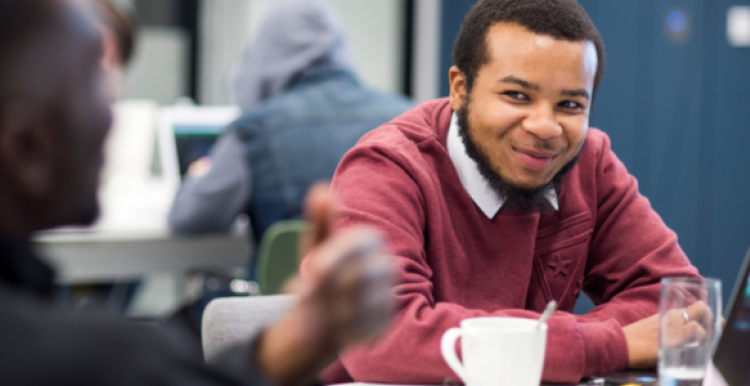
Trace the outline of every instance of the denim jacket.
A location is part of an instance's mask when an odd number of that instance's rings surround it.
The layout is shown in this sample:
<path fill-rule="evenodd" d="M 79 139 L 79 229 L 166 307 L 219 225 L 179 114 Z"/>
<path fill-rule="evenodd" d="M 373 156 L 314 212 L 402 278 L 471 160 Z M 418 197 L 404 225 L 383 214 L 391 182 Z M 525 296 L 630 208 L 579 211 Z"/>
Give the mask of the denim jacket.
<path fill-rule="evenodd" d="M 169 219 L 170 225 L 175 232 L 193 234 L 226 231 L 236 216 L 243 211 L 249 214 L 255 240 L 259 241 L 266 229 L 276 221 L 301 218 L 303 200 L 309 187 L 317 181 L 331 179 L 339 162 L 347 151 L 367 132 L 391 120 L 412 107 L 412 103 L 403 97 L 381 93 L 363 88 L 349 71 L 329 70 L 305 76 L 293 81 L 287 91 L 258 105 L 233 123 L 219 140 L 212 152 L 212 168 L 206 176 L 186 180 L 176 198 Z"/>
<path fill-rule="evenodd" d="M 253 178 L 251 197 L 247 207 L 257 240 L 270 225 L 279 220 L 297 218 L 302 215 L 302 203 L 307 189 L 317 181 L 331 179 L 339 162 L 347 151 L 367 132 L 391 120 L 412 107 L 405 99 L 382 94 L 362 88 L 351 74 L 343 72 L 334 72 L 313 77 L 297 83 L 288 92 L 245 115 L 235 123 L 234 127 L 245 146 L 247 159 Z"/>

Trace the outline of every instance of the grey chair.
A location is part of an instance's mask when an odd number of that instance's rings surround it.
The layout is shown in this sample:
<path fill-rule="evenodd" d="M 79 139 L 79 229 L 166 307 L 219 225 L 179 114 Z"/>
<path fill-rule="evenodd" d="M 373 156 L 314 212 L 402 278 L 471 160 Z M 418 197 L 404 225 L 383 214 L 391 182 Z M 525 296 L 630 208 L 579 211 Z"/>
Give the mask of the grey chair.
<path fill-rule="evenodd" d="M 210 302 L 204 312 L 202 323 L 202 342 L 205 360 L 209 362 L 221 352 L 241 342 L 247 342 L 267 326 L 276 320 L 294 305 L 297 297 L 293 295 L 275 295 L 269 296 L 234 297 L 216 299 Z"/>

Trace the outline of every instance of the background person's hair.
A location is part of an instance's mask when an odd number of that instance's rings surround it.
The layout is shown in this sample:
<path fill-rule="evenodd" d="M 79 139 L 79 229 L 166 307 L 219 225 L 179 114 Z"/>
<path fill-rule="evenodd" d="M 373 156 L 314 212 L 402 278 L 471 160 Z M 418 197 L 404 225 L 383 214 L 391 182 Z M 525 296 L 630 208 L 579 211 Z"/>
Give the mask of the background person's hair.
<path fill-rule="evenodd" d="M 596 46 L 598 65 L 593 89 L 595 93 L 602 80 L 605 70 L 605 58 L 602 40 L 599 33 L 583 8 L 574 0 L 480 0 L 471 9 L 464 20 L 454 45 L 453 56 L 453 64 L 460 69 L 466 78 L 467 91 L 470 91 L 480 68 L 488 62 L 487 32 L 494 24 L 502 22 L 518 23 L 532 32 L 570 41 L 591 41 Z"/>
<path fill-rule="evenodd" d="M 101 22 L 107 28 L 112 31 L 115 36 L 117 43 L 119 58 L 123 67 L 128 65 L 132 58 L 135 46 L 135 37 L 137 33 L 137 29 L 130 16 L 113 4 L 108 0 L 96 0 L 94 3 L 97 14 Z"/>

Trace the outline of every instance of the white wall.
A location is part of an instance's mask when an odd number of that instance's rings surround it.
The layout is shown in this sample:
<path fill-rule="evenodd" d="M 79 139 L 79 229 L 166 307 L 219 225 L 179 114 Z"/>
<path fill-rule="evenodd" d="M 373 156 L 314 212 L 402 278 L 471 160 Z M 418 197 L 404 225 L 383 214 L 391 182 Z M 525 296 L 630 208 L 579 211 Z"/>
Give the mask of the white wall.
<path fill-rule="evenodd" d="M 398 0 L 328 0 L 331 5 L 340 13 L 351 49 L 353 53 L 361 79 L 365 84 L 378 89 L 396 92 L 400 92 L 402 88 L 403 46 L 405 40 L 404 29 L 404 6 L 402 1 Z"/>
<path fill-rule="evenodd" d="M 183 31 L 175 28 L 146 28 L 140 27 L 136 38 L 134 55 L 130 66 L 125 69 L 122 89 L 120 99 L 150 99 L 162 104 L 172 104 L 180 97 L 187 93 L 187 82 L 189 39 Z M 109 0 L 114 4 L 132 15 L 135 0 Z"/>
<path fill-rule="evenodd" d="M 367 87 L 399 93 L 402 88 L 402 74 L 404 34 L 404 0 L 327 0 L 338 13 L 343 22 L 349 46 L 355 61 L 360 79 Z M 203 0 L 201 4 L 201 22 L 202 30 L 201 43 L 199 96 L 203 104 L 230 104 L 230 74 L 248 39 L 252 39 L 260 23 L 274 0 Z M 139 35 L 133 64 L 126 73 L 123 98 L 153 98 L 161 104 L 170 104 L 186 92 L 188 40 L 176 29 L 143 28 Z M 131 5 L 132 0 L 114 0 L 120 5 L 127 7 Z"/>
<path fill-rule="evenodd" d="M 404 40 L 403 22 L 403 0 L 327 0 L 338 13 L 343 22 L 349 45 L 356 64 L 361 81 L 369 87 L 394 92 L 400 92 L 402 83 L 403 44 Z M 258 28 L 270 6 L 274 5 L 274 0 L 205 0 L 203 17 L 204 27 L 202 83 L 202 99 L 205 104 L 223 104 L 229 102 L 229 90 L 227 86 L 231 69 L 238 58 L 245 43 L 236 38 L 243 35 L 249 40 L 254 38 Z"/>
<path fill-rule="evenodd" d="M 145 98 L 154 100 L 161 104 L 172 104 L 180 97 L 187 93 L 188 47 L 188 38 L 183 31 L 172 28 L 142 28 L 139 32 L 134 55 L 131 65 L 125 70 L 123 87 L 120 97 L 124 99 L 140 99 Z"/>
<path fill-rule="evenodd" d="M 232 70 L 238 59 L 244 47 L 249 30 L 248 16 L 251 15 L 250 8 L 250 0 L 204 0 L 201 4 L 201 20 L 202 34 L 201 38 L 200 77 L 199 93 L 202 104 L 222 105 L 230 103 L 230 81 Z"/>
<path fill-rule="evenodd" d="M 413 99 L 418 103 L 437 98 L 439 94 L 439 86 L 445 75 L 440 73 L 440 46 L 441 12 L 442 0 L 416 0 L 416 7 L 415 27 L 414 36 L 414 49 L 412 53 L 413 66 L 412 73 L 412 88 Z"/>

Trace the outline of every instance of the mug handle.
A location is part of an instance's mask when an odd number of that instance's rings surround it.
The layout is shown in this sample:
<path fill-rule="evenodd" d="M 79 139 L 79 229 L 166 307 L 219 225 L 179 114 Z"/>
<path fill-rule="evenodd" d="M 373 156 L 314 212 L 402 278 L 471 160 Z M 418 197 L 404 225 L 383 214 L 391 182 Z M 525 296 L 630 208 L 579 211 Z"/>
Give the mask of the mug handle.
<path fill-rule="evenodd" d="M 465 369 L 459 360 L 456 353 L 455 346 L 456 341 L 462 334 L 462 329 L 453 327 L 447 330 L 443 335 L 441 341 L 441 351 L 445 361 L 452 370 L 465 382 L 467 378 Z"/>

